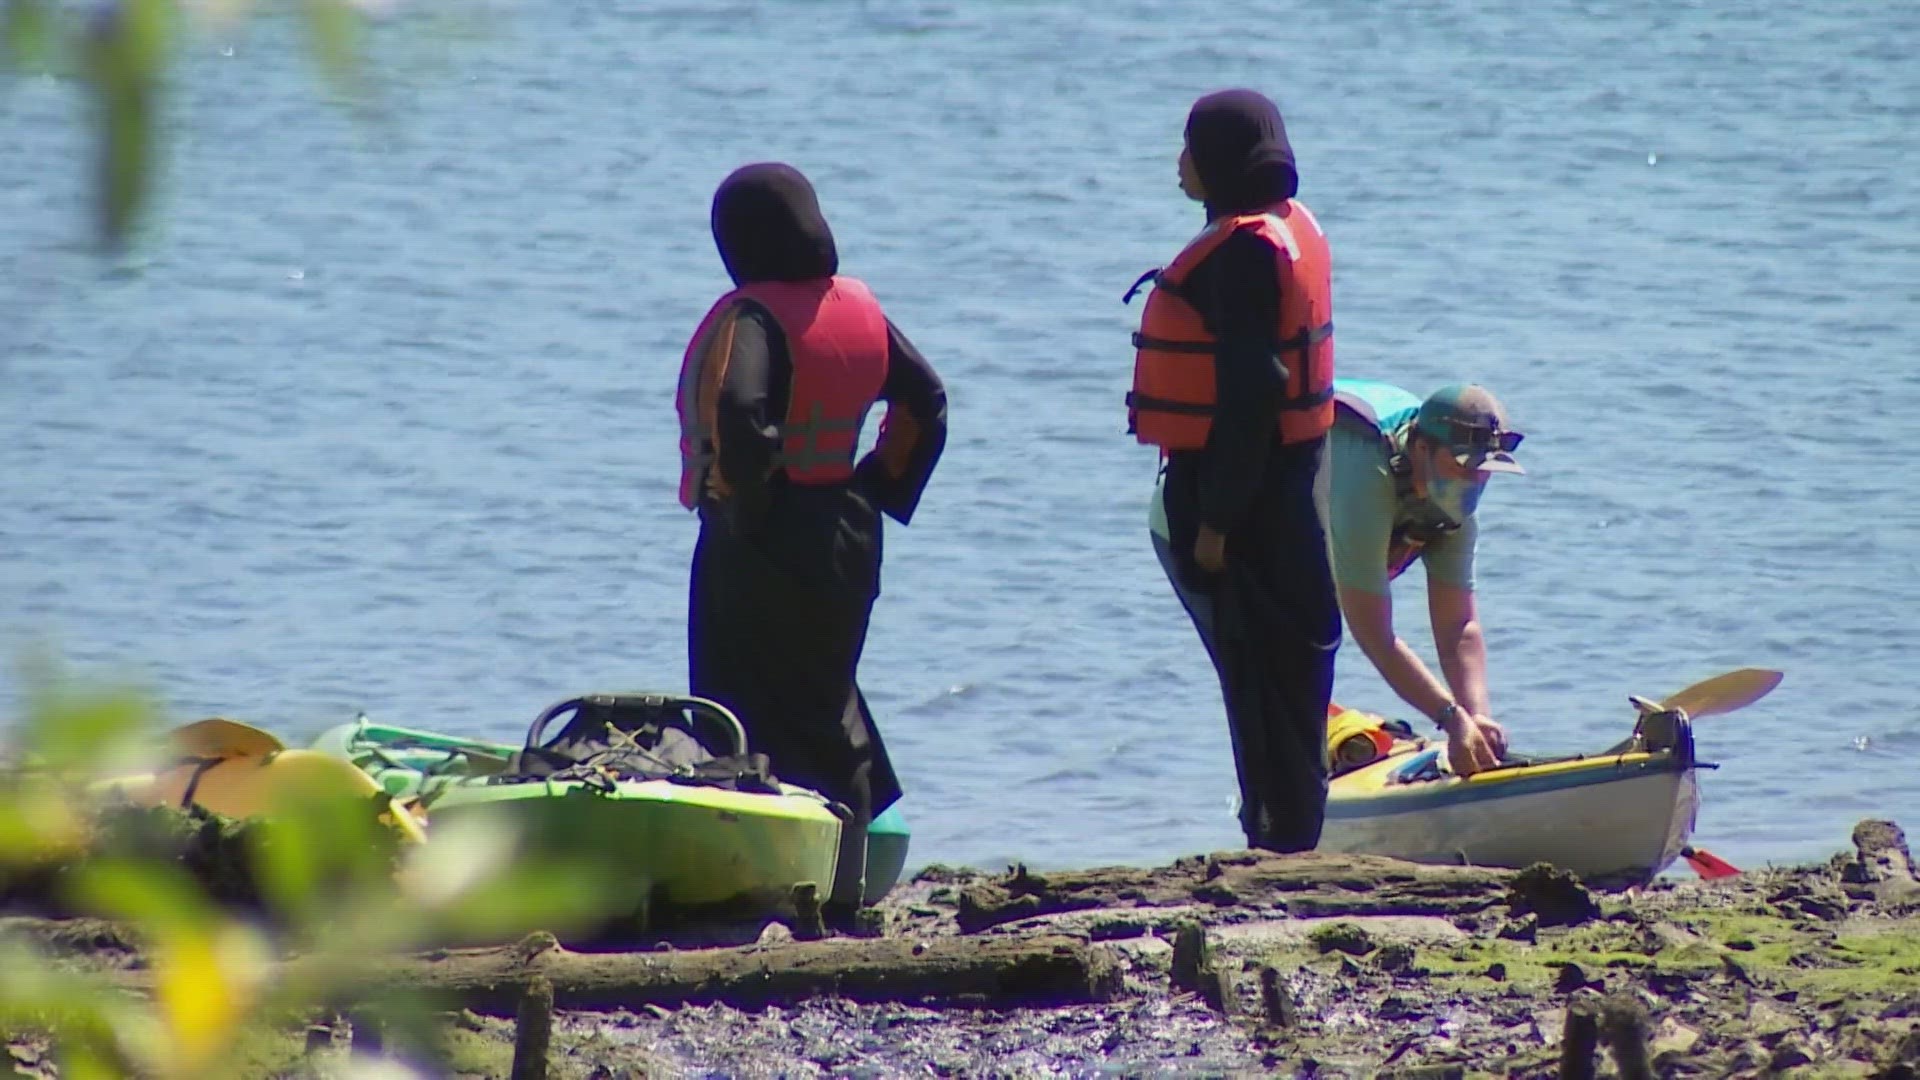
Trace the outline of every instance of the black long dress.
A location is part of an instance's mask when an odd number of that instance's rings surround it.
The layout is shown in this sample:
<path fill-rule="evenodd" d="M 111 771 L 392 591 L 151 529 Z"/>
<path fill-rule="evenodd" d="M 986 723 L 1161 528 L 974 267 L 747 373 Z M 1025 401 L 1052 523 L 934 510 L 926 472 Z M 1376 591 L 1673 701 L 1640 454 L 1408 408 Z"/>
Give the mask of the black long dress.
<path fill-rule="evenodd" d="M 1328 544 L 1330 475 L 1327 438 L 1286 445 L 1278 437 L 1278 415 L 1289 381 L 1274 342 L 1282 308 L 1275 248 L 1255 234 L 1236 231 L 1191 270 L 1182 290 L 1215 338 L 1216 409 L 1205 448 L 1168 455 L 1163 495 L 1169 539 L 1155 550 L 1217 669 L 1231 735 L 1241 798 L 1240 821 L 1250 846 L 1285 852 L 1311 850 L 1321 837 L 1327 792 L 1326 721 L 1342 627 Z M 1299 178 L 1281 117 L 1271 102 L 1250 90 L 1230 90 L 1203 97 L 1189 115 L 1186 143 L 1206 192 L 1209 218 L 1262 209 L 1295 196 Z M 1216 574 L 1202 571 L 1193 555 L 1201 524 L 1225 536 L 1224 567 Z"/>
<path fill-rule="evenodd" d="M 908 339 L 888 320 L 888 369 L 878 399 L 888 404 L 879 442 L 846 483 L 797 485 L 774 465 L 792 384 L 793 356 L 779 321 L 756 301 L 738 298 L 716 317 L 727 329 L 725 364 L 713 402 L 714 485 L 703 484 L 697 507 L 701 523 L 690 574 L 688 641 L 690 691 L 728 706 L 742 720 L 752 749 L 766 754 L 775 776 L 829 796 L 846 808 L 834 884 L 824 913 L 838 924 L 863 900 L 867 825 L 901 795 L 899 780 L 856 679 L 871 610 L 880 588 L 883 513 L 908 524 L 945 445 L 947 405 L 941 381 Z M 838 251 L 812 186 L 799 171 L 781 163 L 757 163 L 737 169 L 717 188 L 711 209 L 712 228 L 719 254 L 735 284 L 820 281 L 838 275 Z"/>
<path fill-rule="evenodd" d="M 724 503 L 702 502 L 700 532 L 693 557 L 689 611 L 690 690 L 723 703 L 739 714 L 754 749 L 767 754 L 776 776 L 841 801 L 863 823 L 897 801 L 902 789 L 856 678 L 873 604 L 879 592 L 883 549 L 882 511 L 907 524 L 944 446 L 946 397 L 937 375 L 908 340 L 889 323 L 889 367 L 881 398 L 911 418 L 917 430 L 903 474 L 896 476 L 870 454 L 849 484 L 795 486 L 767 468 L 781 441 L 771 425 L 785 415 L 791 365 L 784 333 L 766 310 L 746 300 L 735 324 L 728 365 L 716 408 L 720 469 L 733 491 Z"/>

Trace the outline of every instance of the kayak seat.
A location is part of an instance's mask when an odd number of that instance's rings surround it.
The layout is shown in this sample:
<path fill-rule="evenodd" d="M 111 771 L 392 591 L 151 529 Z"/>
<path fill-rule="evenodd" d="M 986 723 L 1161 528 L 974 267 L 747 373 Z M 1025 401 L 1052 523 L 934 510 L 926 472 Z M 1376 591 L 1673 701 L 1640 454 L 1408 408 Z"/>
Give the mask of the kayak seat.
<path fill-rule="evenodd" d="M 1454 774 L 1442 764 L 1441 756 L 1445 751 L 1443 746 L 1415 754 L 1405 763 L 1396 767 L 1387 778 L 1387 785 L 1419 783 L 1441 779 Z M 1508 754 L 1495 766 L 1475 775 L 1484 775 L 1542 765 L 1587 760 L 1590 755 L 1524 756 Z"/>
<path fill-rule="evenodd" d="M 661 694 L 597 694 L 570 699 L 547 709 L 533 722 L 525 745 L 489 783 L 511 783 L 558 780 L 583 780 L 608 789 L 615 782 L 664 780 L 766 794 L 783 794 L 764 754 L 747 752 L 737 720 L 718 706 L 700 699 Z M 571 716 L 551 740 L 542 740 L 546 727 L 561 716 Z"/>
<path fill-rule="evenodd" d="M 1407 784 L 1440 779 L 1444 775 L 1439 760 L 1442 749 L 1432 749 L 1415 754 L 1405 763 L 1394 768 L 1388 776 L 1388 785 Z"/>

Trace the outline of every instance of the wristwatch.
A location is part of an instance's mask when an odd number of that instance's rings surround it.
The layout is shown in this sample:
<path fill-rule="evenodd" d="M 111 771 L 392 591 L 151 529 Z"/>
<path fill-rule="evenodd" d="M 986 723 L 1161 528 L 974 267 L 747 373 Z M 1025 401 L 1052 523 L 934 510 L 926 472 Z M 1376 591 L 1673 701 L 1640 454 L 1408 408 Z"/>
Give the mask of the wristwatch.
<path fill-rule="evenodd" d="M 1457 702 L 1449 701 L 1442 710 L 1439 719 L 1435 721 L 1437 726 L 1444 730 L 1449 720 L 1455 719 L 1457 715 L 1464 718 L 1465 712 Z"/>

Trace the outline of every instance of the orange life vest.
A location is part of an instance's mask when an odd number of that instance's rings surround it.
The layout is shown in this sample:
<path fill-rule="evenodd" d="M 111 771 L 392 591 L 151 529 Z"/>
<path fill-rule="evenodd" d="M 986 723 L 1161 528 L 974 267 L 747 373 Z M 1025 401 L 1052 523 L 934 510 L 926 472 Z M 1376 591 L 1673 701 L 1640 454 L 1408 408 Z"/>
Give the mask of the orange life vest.
<path fill-rule="evenodd" d="M 1137 350 L 1132 392 L 1128 395 L 1129 429 L 1141 443 L 1159 446 L 1163 451 L 1200 449 L 1205 446 L 1216 404 L 1215 337 L 1182 291 L 1190 271 L 1238 229 L 1260 235 L 1275 251 L 1281 306 L 1274 346 L 1288 376 L 1277 428 L 1283 443 L 1304 442 L 1325 435 L 1332 423 L 1334 362 L 1331 313 L 1331 260 L 1327 239 L 1308 209 L 1295 199 L 1260 212 L 1216 219 L 1181 251 L 1170 265 L 1149 275 L 1154 284 L 1133 342 Z M 1148 278 L 1144 276 L 1126 296 L 1127 301 Z"/>
<path fill-rule="evenodd" d="M 784 333 L 791 362 L 791 378 L 780 448 L 773 461 L 792 484 L 819 485 L 845 482 L 852 476 L 859 435 L 868 412 L 880 395 L 888 369 L 889 336 L 884 311 L 862 281 L 846 276 L 804 282 L 760 282 L 742 286 L 720 298 L 704 317 L 685 351 L 675 403 L 680 422 L 682 466 L 679 499 L 684 508 L 696 507 L 704 489 L 724 497 L 729 490 L 724 478 L 713 468 L 716 458 L 715 408 L 730 352 L 736 301 L 748 298 L 767 308 Z"/>

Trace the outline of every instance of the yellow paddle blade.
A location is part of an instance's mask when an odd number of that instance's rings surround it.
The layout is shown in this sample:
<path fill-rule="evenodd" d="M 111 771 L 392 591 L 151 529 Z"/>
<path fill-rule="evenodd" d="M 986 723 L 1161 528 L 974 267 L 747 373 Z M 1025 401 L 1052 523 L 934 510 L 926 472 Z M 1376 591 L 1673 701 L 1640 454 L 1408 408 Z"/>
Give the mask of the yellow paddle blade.
<path fill-rule="evenodd" d="M 404 841 L 423 845 L 427 839 L 424 817 L 413 807 L 397 799 L 390 804 L 388 812 L 381 815 L 380 820 L 398 833 Z"/>
<path fill-rule="evenodd" d="M 238 721 L 215 717 L 184 725 L 169 734 L 170 742 L 185 753 L 210 758 L 245 757 L 262 757 L 285 749 L 284 744 L 270 732 Z"/>
<path fill-rule="evenodd" d="M 1773 690 L 1784 677 L 1782 672 L 1767 669 L 1745 668 L 1730 671 L 1690 686 L 1669 697 L 1661 704 L 1664 709 L 1680 709 L 1692 718 L 1729 713 L 1755 703 Z"/>

